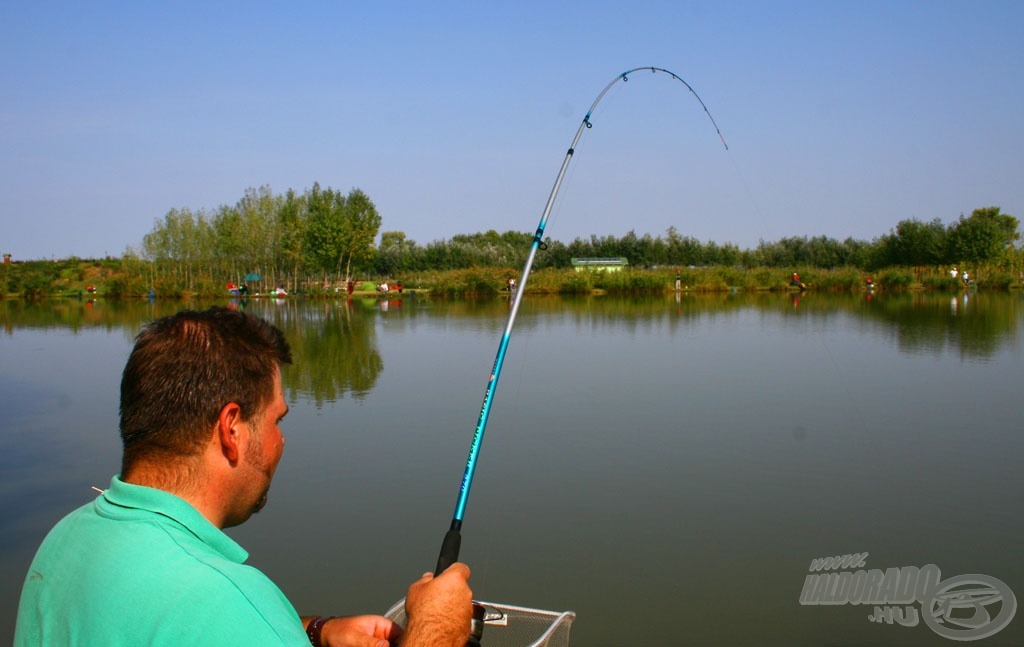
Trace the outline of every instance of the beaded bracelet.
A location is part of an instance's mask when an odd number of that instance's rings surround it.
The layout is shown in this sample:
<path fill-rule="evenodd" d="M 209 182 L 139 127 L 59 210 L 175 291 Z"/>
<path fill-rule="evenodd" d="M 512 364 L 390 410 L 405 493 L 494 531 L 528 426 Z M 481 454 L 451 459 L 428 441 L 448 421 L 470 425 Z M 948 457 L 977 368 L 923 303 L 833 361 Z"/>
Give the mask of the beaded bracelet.
<path fill-rule="evenodd" d="M 329 617 L 318 616 L 311 621 L 307 626 L 306 633 L 312 647 L 323 647 L 321 640 L 322 636 L 321 636 L 323 627 L 327 622 L 334 618 L 333 616 Z"/>

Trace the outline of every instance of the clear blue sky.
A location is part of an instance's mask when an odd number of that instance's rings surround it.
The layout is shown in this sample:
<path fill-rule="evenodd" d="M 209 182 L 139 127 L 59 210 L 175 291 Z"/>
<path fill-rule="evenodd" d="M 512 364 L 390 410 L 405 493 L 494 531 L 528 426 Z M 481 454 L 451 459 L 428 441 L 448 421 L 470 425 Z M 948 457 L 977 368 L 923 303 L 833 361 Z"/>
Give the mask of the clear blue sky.
<path fill-rule="evenodd" d="M 210 211 L 237 201 L 248 187 L 303 191 L 315 182 L 344 191 L 360 187 L 376 202 L 386 231 L 400 230 L 419 243 L 487 229 L 533 231 L 571 138 L 593 99 L 617 74 L 637 66 L 667 67 L 690 83 L 704 100 L 730 145 L 726 152 L 693 96 L 666 75 L 639 74 L 615 86 L 599 106 L 577 152 L 546 233 L 565 243 L 580 235 L 663 234 L 669 226 L 699 239 L 750 247 L 785 236 L 878 237 L 904 218 L 952 220 L 978 207 L 995 205 L 1024 220 L 1024 1 L 887 2 L 531 2 L 59 2 L 7 0 L 0 7 L 0 248 L 20 259 L 119 255 L 142 239 L 171 207 Z"/>

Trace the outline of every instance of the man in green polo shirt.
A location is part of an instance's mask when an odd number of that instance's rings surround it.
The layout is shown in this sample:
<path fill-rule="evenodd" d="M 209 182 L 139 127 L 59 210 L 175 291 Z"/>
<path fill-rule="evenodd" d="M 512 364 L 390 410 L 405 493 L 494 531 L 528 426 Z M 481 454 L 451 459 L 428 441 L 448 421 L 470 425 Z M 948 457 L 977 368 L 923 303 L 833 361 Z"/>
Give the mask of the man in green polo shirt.
<path fill-rule="evenodd" d="M 291 362 L 289 347 L 280 330 L 258 318 L 220 307 L 201 312 L 185 311 L 149 324 L 139 335 L 122 377 L 120 429 L 124 447 L 121 473 L 95 501 L 69 514 L 50 531 L 33 560 L 23 587 L 15 635 L 15 647 L 78 645 L 126 646 L 262 645 L 383 647 L 400 642 L 403 647 L 464 646 L 470 633 L 471 599 L 466 565 L 455 564 L 437 577 L 427 574 L 410 586 L 405 607 L 409 621 L 404 629 L 381 616 L 301 617 L 276 585 L 259 570 L 244 564 L 248 553 L 221 530 L 242 523 L 266 504 L 268 489 L 283 451 L 284 439 L 279 424 L 289 410 L 282 389 L 280 367 Z"/>

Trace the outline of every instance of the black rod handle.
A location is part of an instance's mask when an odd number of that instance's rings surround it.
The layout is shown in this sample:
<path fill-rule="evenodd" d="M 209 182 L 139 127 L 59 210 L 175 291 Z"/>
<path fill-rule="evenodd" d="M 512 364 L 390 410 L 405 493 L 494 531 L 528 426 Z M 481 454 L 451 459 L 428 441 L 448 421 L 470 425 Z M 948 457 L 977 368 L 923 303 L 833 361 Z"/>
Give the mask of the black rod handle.
<path fill-rule="evenodd" d="M 435 572 L 435 576 L 439 575 L 450 566 L 458 560 L 461 544 L 461 532 L 456 528 L 451 528 L 445 535 L 440 552 Z"/>

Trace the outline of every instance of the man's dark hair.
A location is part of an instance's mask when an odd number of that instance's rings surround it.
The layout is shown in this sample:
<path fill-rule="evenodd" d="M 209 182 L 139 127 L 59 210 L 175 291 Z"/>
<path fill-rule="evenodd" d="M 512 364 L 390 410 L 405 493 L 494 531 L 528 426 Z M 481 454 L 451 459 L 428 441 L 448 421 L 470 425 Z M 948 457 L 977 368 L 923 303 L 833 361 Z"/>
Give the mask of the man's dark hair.
<path fill-rule="evenodd" d="M 188 310 L 148 323 L 138 335 L 122 376 L 120 410 L 120 431 L 124 447 L 122 476 L 138 459 L 157 455 L 172 460 L 197 454 L 205 443 L 223 407 L 232 402 L 239 404 L 243 421 L 260 415 L 273 398 L 275 369 L 291 362 L 290 347 L 279 329 L 260 318 L 219 306 L 200 312 Z"/>

